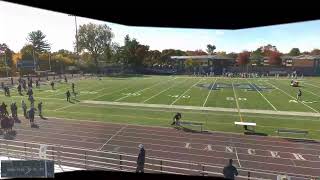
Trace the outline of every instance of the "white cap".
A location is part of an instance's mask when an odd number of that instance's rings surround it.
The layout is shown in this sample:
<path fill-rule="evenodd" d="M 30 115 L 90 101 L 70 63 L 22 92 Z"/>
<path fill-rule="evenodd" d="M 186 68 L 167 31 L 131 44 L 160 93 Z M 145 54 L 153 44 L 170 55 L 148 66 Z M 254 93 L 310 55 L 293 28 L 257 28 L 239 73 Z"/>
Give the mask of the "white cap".
<path fill-rule="evenodd" d="M 141 144 L 138 146 L 140 149 L 144 147 L 143 144 Z"/>

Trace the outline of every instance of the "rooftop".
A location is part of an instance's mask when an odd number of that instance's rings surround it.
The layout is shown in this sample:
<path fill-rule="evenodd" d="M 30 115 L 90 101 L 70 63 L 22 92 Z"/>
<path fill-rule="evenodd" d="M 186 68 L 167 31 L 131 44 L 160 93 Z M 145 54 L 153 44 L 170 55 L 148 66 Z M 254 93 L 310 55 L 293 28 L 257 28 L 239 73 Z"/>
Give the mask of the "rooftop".
<path fill-rule="evenodd" d="M 187 59 L 204 59 L 219 60 L 217 59 L 222 60 L 234 60 L 234 58 L 226 57 L 228 56 L 216 55 L 204 55 L 200 56 L 172 56 L 169 58 L 174 59 L 178 59 L 176 60 L 182 59 L 180 60 Z"/>

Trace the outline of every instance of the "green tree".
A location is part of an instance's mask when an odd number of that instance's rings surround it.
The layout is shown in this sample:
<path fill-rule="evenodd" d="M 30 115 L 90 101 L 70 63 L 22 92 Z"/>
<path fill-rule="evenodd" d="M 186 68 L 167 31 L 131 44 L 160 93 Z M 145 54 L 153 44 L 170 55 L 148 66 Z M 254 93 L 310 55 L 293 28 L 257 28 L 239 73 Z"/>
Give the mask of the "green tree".
<path fill-rule="evenodd" d="M 190 71 L 192 71 L 192 69 L 194 65 L 194 63 L 192 59 L 191 58 L 187 59 L 184 63 L 185 63 L 185 67 Z"/>
<path fill-rule="evenodd" d="M 147 57 L 146 56 L 144 64 L 150 67 L 151 66 L 155 64 L 160 64 L 161 52 L 157 50 L 151 50 L 150 52 L 149 50 Z"/>
<path fill-rule="evenodd" d="M 174 61 L 171 61 L 170 58 L 172 56 L 186 56 L 187 54 L 187 53 L 181 50 L 169 49 L 164 49 L 166 50 L 162 50 L 161 55 L 161 59 L 160 57 L 161 63 L 161 64 L 165 64 L 167 65 L 172 64 L 170 65 L 174 64 Z"/>
<path fill-rule="evenodd" d="M 207 50 L 208 54 L 213 55 L 213 53 L 216 48 L 216 46 L 214 45 L 208 44 L 207 46 Z"/>
<path fill-rule="evenodd" d="M 293 56 L 297 56 L 301 54 L 299 48 L 292 48 L 289 53 L 288 55 Z"/>
<path fill-rule="evenodd" d="M 99 63 L 98 62 L 102 55 L 106 53 L 107 50 L 108 52 L 110 47 L 111 49 L 111 43 L 114 36 L 111 30 L 111 28 L 106 25 L 99 25 L 90 23 L 88 24 L 81 25 L 78 32 L 78 45 L 79 51 L 88 51 L 92 57 L 97 69 L 99 67 Z"/>
<path fill-rule="evenodd" d="M 7 44 L 3 43 L 1 44 L 0 45 L 0 70 L 2 74 L 2 75 L 6 74 L 7 70 L 8 72 L 9 73 L 13 67 L 13 61 L 12 57 L 14 53 L 8 46 Z"/>
<path fill-rule="evenodd" d="M 122 56 L 125 60 L 125 64 L 128 65 L 130 65 L 135 68 L 140 67 L 142 66 L 144 61 L 148 54 L 149 46 L 140 44 L 136 39 L 130 39 L 129 35 L 126 35 L 125 40 L 125 44 L 121 51 L 123 55 Z"/>
<path fill-rule="evenodd" d="M 22 60 L 33 60 L 33 45 L 29 44 L 28 44 L 24 46 L 23 46 L 21 50 L 20 51 L 22 58 Z"/>
<path fill-rule="evenodd" d="M 250 58 L 251 64 L 257 64 L 255 65 L 259 66 L 263 64 L 264 53 L 263 55 L 262 48 L 259 48 L 257 49 L 250 54 Z"/>
<path fill-rule="evenodd" d="M 35 52 L 38 54 L 38 53 L 42 53 L 47 51 L 51 48 L 50 47 L 49 43 L 45 40 L 46 36 L 42 31 L 38 30 L 37 31 L 33 31 L 29 33 L 27 38 L 28 42 L 32 44 L 33 47 Z"/>

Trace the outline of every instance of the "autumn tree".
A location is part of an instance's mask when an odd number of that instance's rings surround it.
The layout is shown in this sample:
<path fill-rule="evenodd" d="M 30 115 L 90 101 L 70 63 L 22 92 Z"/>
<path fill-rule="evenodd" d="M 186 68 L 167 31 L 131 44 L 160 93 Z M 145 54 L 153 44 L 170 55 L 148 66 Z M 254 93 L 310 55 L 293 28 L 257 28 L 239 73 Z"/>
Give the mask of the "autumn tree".
<path fill-rule="evenodd" d="M 281 57 L 281 53 L 276 51 L 272 51 L 268 56 L 268 60 L 270 65 L 274 65 L 278 66 L 281 65 L 282 61 Z"/>
<path fill-rule="evenodd" d="M 243 65 L 241 66 L 246 65 L 249 63 L 250 52 L 246 51 L 242 51 L 244 52 L 239 53 L 237 58 L 236 61 L 238 65 Z"/>
<path fill-rule="evenodd" d="M 309 53 L 312 55 L 320 55 L 320 49 L 314 49 Z"/>

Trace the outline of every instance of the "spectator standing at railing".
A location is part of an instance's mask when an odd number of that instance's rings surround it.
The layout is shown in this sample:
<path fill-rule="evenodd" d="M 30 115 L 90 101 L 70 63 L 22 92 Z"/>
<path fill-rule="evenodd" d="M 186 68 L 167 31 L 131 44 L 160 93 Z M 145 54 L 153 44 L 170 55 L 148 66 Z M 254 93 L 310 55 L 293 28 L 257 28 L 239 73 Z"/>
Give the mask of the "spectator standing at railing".
<path fill-rule="evenodd" d="M 139 146 L 140 150 L 137 161 L 137 166 L 136 173 L 144 173 L 144 169 L 145 157 L 145 152 L 144 147 L 141 143 Z"/>
<path fill-rule="evenodd" d="M 224 166 L 223 173 L 225 178 L 234 180 L 235 176 L 239 175 L 238 174 L 238 170 L 237 172 L 236 166 L 235 168 L 232 164 L 233 160 L 231 159 L 229 159 L 229 163 L 225 168 Z"/>

